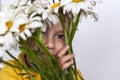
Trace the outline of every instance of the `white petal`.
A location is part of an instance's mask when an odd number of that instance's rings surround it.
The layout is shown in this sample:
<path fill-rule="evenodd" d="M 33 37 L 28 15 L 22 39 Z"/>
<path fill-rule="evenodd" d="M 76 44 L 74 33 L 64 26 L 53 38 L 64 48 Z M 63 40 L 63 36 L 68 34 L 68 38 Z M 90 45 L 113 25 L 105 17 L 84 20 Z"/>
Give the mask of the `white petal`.
<path fill-rule="evenodd" d="M 0 27 L 0 34 L 4 34 L 7 30 L 7 28 L 6 27 L 1 25 L 3 27 Z"/>
<path fill-rule="evenodd" d="M 20 24 L 28 23 L 28 19 L 25 17 L 20 16 L 22 17 L 17 17 L 17 20 L 16 18 L 15 23 L 19 25 Z"/>
<path fill-rule="evenodd" d="M 57 15 L 52 15 L 50 16 L 53 23 L 53 24 L 57 24 L 59 21 L 59 20 Z"/>
<path fill-rule="evenodd" d="M 21 5 L 25 5 L 27 2 L 27 0 L 20 0 L 18 4 Z"/>
<path fill-rule="evenodd" d="M 12 49 L 16 48 L 16 41 L 12 34 L 13 33 L 8 33 L 5 37 L 5 46 L 8 48 L 6 49 L 11 49 L 14 48 Z"/>
<path fill-rule="evenodd" d="M 41 17 L 37 16 L 33 18 L 29 21 L 40 21 L 41 19 Z"/>
<path fill-rule="evenodd" d="M 33 34 L 35 32 L 35 28 L 32 28 L 31 31 Z"/>
<path fill-rule="evenodd" d="M 41 11 L 43 10 L 39 9 L 36 11 L 40 14 L 43 12 Z"/>
<path fill-rule="evenodd" d="M 1 10 L 0 13 L 0 18 L 6 17 L 5 16 L 5 12 L 4 14 Z"/>
<path fill-rule="evenodd" d="M 23 32 L 28 36 L 26 37 L 31 37 L 32 34 L 31 33 L 29 29 L 27 29 Z"/>
<path fill-rule="evenodd" d="M 41 22 L 35 21 L 30 23 L 28 28 L 35 28 L 43 26 L 43 24 Z"/>
<path fill-rule="evenodd" d="M 24 33 L 22 32 L 20 35 L 20 37 L 24 40 L 26 40 L 27 39 Z"/>
<path fill-rule="evenodd" d="M 61 0 L 61 6 L 68 4 L 72 1 L 70 0 Z"/>
<path fill-rule="evenodd" d="M 59 0 L 54 0 L 56 4 L 57 2 L 58 4 Z"/>
<path fill-rule="evenodd" d="M 51 4 L 49 5 L 53 5 L 53 0 L 46 0 Z"/>
<path fill-rule="evenodd" d="M 0 35 L 0 44 L 3 44 L 5 41 L 4 37 L 1 37 Z"/>
<path fill-rule="evenodd" d="M 58 13 L 59 7 L 57 8 L 55 8 L 54 11 L 56 13 Z"/>
<path fill-rule="evenodd" d="M 13 27 L 9 30 L 12 32 L 19 32 L 19 25 L 13 25 Z"/>
<path fill-rule="evenodd" d="M 15 38 L 17 42 L 18 41 L 19 42 L 20 41 L 19 38 L 18 34 Z"/>
<path fill-rule="evenodd" d="M 45 23 L 43 27 L 41 27 L 41 29 L 44 33 L 45 32 L 47 27 L 47 25 Z"/>
<path fill-rule="evenodd" d="M 5 52 L 6 48 L 4 47 L 0 47 L 0 57 L 1 59 L 3 55 L 6 54 L 6 50 Z M 0 62 L 0 68 L 3 66 Z"/>
<path fill-rule="evenodd" d="M 33 12 L 30 16 L 29 19 L 32 19 L 36 14 L 37 16 L 37 12 Z"/>
<path fill-rule="evenodd" d="M 43 20 L 45 20 L 48 16 L 47 12 L 46 14 L 45 12 L 42 16 Z"/>

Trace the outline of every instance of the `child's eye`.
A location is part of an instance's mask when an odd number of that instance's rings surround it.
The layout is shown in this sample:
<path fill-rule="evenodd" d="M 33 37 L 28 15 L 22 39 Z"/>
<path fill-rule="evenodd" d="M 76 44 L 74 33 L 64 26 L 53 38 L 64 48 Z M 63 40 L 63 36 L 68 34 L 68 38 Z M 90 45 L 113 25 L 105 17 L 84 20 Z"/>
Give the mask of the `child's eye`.
<path fill-rule="evenodd" d="M 58 39 L 60 39 L 64 40 L 65 38 L 64 34 L 59 34 L 58 37 Z"/>
<path fill-rule="evenodd" d="M 42 36 L 45 36 L 46 34 L 46 32 L 42 32 Z"/>

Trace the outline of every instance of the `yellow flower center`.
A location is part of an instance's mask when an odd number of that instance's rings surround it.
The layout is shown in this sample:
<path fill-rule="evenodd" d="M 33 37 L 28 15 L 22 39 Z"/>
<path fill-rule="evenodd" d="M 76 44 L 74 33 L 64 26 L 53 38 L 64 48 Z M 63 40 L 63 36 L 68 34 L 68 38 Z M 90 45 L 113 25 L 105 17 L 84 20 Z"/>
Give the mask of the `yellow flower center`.
<path fill-rule="evenodd" d="M 7 29 L 8 28 L 7 32 L 10 30 L 13 24 L 13 22 L 11 21 L 7 21 L 6 24 Z"/>
<path fill-rule="evenodd" d="M 72 0 L 72 2 L 77 2 L 75 3 L 83 1 L 85 0 L 83 0 Z"/>
<path fill-rule="evenodd" d="M 51 8 L 53 8 L 53 9 L 60 6 L 60 2 L 57 3 L 52 5 Z"/>
<path fill-rule="evenodd" d="M 1 34 L 0 35 L 1 36 L 3 36 L 7 34 L 8 31 L 9 33 L 9 31 L 13 25 L 13 22 L 11 21 L 7 21 L 6 23 L 7 31 L 5 33 Z"/>
<path fill-rule="evenodd" d="M 22 24 L 21 26 L 20 24 L 19 31 L 22 32 L 24 31 L 27 24 Z"/>

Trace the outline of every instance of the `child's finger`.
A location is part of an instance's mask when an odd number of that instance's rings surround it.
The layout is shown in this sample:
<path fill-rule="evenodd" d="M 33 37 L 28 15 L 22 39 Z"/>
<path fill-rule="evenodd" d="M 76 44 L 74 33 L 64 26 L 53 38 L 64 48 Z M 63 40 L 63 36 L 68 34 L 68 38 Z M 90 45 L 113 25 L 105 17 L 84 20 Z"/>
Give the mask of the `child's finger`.
<path fill-rule="evenodd" d="M 58 59 L 58 60 L 61 66 L 62 65 L 64 65 L 62 64 L 69 62 L 72 58 L 73 60 L 74 54 L 69 54 L 67 55 L 66 55 Z"/>
<path fill-rule="evenodd" d="M 68 62 L 63 64 L 62 67 L 63 70 L 67 69 L 68 67 L 74 64 L 73 60 L 71 60 Z"/>
<path fill-rule="evenodd" d="M 59 58 L 60 58 L 65 55 L 67 51 L 69 48 L 69 46 L 65 46 L 60 52 L 57 56 Z"/>

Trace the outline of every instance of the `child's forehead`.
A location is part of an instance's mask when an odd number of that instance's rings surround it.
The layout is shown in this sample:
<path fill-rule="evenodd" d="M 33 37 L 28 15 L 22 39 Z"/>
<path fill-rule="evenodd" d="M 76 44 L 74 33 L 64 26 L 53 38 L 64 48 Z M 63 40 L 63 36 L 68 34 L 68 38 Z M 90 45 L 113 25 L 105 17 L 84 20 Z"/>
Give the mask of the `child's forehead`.
<path fill-rule="evenodd" d="M 49 28 L 48 27 L 46 32 L 50 32 L 54 33 L 59 32 L 63 32 L 63 29 L 60 23 L 58 23 L 58 24 L 53 26 Z"/>

